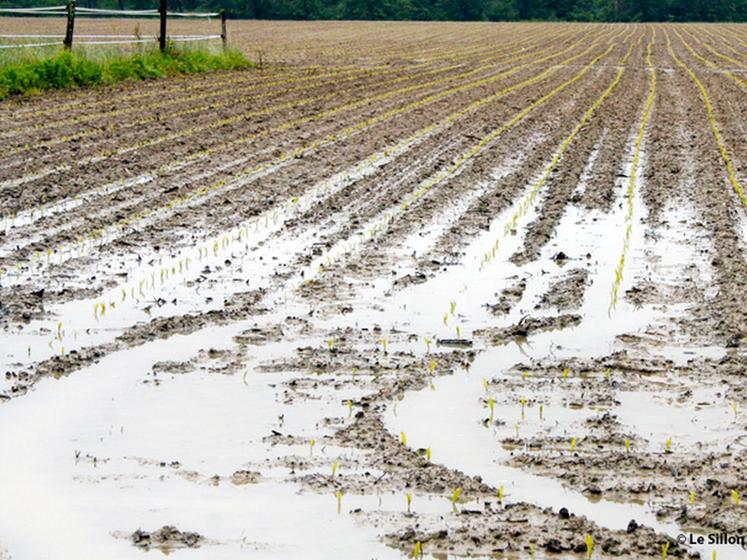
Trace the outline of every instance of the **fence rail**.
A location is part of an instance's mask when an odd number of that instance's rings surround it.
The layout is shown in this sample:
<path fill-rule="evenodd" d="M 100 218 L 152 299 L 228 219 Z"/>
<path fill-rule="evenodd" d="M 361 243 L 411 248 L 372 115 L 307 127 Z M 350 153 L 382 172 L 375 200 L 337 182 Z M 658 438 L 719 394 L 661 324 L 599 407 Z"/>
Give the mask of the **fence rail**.
<path fill-rule="evenodd" d="M 77 7 L 74 0 L 69 0 L 66 5 L 44 7 L 14 8 L 0 8 L 0 14 L 11 14 L 31 16 L 64 16 L 68 19 L 65 34 L 0 34 L 0 39 L 62 39 L 63 46 L 68 49 L 72 48 L 74 39 L 90 39 L 82 41 L 75 40 L 76 44 L 85 45 L 133 44 L 152 42 L 152 38 L 144 39 L 126 35 L 74 35 L 76 17 L 120 16 L 135 17 L 158 17 L 160 21 L 158 40 L 160 50 L 164 52 L 168 41 L 181 42 L 204 41 L 221 39 L 224 50 L 228 45 L 226 15 L 224 9 L 217 12 L 171 12 L 167 10 L 167 0 L 160 0 L 159 9 L 139 10 L 118 10 Z M 181 18 L 220 18 L 221 33 L 208 35 L 167 35 L 167 20 L 174 17 Z M 0 49 L 29 48 L 37 47 L 58 46 L 60 42 L 40 42 L 34 43 L 0 44 Z"/>

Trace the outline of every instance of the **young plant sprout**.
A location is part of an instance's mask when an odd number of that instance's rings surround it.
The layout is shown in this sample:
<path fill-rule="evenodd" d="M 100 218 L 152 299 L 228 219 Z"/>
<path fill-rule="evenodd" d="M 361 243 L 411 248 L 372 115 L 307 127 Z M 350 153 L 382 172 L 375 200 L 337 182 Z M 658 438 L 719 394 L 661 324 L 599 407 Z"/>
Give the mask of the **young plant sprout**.
<path fill-rule="evenodd" d="M 331 351 L 333 348 L 334 343 L 333 339 L 327 339 L 326 343 L 329 350 Z"/>
<path fill-rule="evenodd" d="M 514 427 L 515 429 L 516 438 L 520 437 L 519 436 L 519 423 L 517 422 Z"/>
<path fill-rule="evenodd" d="M 605 379 L 609 380 L 611 376 L 611 368 L 607 368 L 607 369 L 605 372 Z"/>
<path fill-rule="evenodd" d="M 426 353 L 429 353 L 430 347 L 430 346 L 432 342 L 430 338 L 426 336 L 424 336 L 423 339 L 426 346 Z"/>
<path fill-rule="evenodd" d="M 58 322 L 57 327 L 57 339 L 61 341 L 62 339 L 62 322 Z"/>
<path fill-rule="evenodd" d="M 448 313 L 445 313 L 443 317 L 443 322 L 444 326 L 448 326 Z"/>
<path fill-rule="evenodd" d="M 521 412 L 521 417 L 523 421 L 525 418 L 525 412 L 526 398 L 522 397 L 520 398 Z"/>
<path fill-rule="evenodd" d="M 740 499 L 741 501 L 740 493 L 736 490 L 732 490 L 731 493 L 732 499 L 735 506 L 739 507 L 740 505 Z"/>
<path fill-rule="evenodd" d="M 336 461 L 332 462 L 331 469 L 332 474 L 330 475 L 333 477 L 335 476 L 338 465 L 338 463 L 339 462 Z"/>
<path fill-rule="evenodd" d="M 459 498 L 462 491 L 462 487 L 457 487 L 454 491 L 452 495 L 452 499 L 451 499 L 453 511 L 455 512 L 457 511 L 456 504 Z"/>
<path fill-rule="evenodd" d="M 666 560 L 666 559 L 668 555 L 668 551 L 670 544 L 668 541 L 662 545 L 662 560 Z"/>
<path fill-rule="evenodd" d="M 626 438 L 625 437 L 625 442 L 624 440 L 626 451 L 629 453 L 631 450 L 631 443 L 630 439 Z"/>
<path fill-rule="evenodd" d="M 412 495 L 412 493 L 408 493 L 406 494 L 407 508 L 407 513 L 411 513 Z"/>
<path fill-rule="evenodd" d="M 124 302 L 126 301 L 127 294 L 125 288 L 121 288 L 122 297 L 121 301 Z"/>
<path fill-rule="evenodd" d="M 461 331 L 460 326 L 457 325 L 456 328 L 456 336 L 457 338 L 461 338 Z"/>
<path fill-rule="evenodd" d="M 411 556 L 414 558 L 421 558 L 423 557 L 422 544 L 420 541 L 416 541 L 414 549 Z"/>
<path fill-rule="evenodd" d="M 488 407 L 490 411 L 490 422 L 492 423 L 494 419 L 494 399 L 491 397 L 489 397 L 487 403 L 488 403 Z"/>
<path fill-rule="evenodd" d="M 309 443 L 310 449 L 310 456 L 313 456 L 313 449 L 315 445 L 315 439 L 310 439 Z"/>
<path fill-rule="evenodd" d="M 735 420 L 736 420 L 738 414 L 738 410 L 737 403 L 732 401 L 731 406 Z"/>
<path fill-rule="evenodd" d="M 489 386 L 487 378 L 483 378 L 482 383 L 483 381 L 483 386 L 486 393 L 489 391 Z"/>
<path fill-rule="evenodd" d="M 352 415 L 352 411 L 353 405 L 352 400 L 347 400 L 346 404 L 348 408 L 349 412 L 348 417 L 350 418 Z"/>
<path fill-rule="evenodd" d="M 695 491 L 690 491 L 689 497 L 689 501 L 691 506 L 695 504 L 696 499 L 696 495 Z"/>
<path fill-rule="evenodd" d="M 591 559 L 593 552 L 593 539 L 592 535 L 588 534 L 586 534 L 585 539 L 586 546 L 587 550 L 586 549 L 587 555 L 587 559 Z"/>
<path fill-rule="evenodd" d="M 430 373 L 432 374 L 436 369 L 437 365 L 435 361 L 433 359 L 429 364 L 428 368 Z"/>
<path fill-rule="evenodd" d="M 405 432 L 401 432 L 400 435 L 401 442 L 403 446 L 406 446 L 407 444 L 407 440 Z"/>
<path fill-rule="evenodd" d="M 540 420 L 543 420 L 544 418 L 544 405 L 542 402 L 539 406 L 539 414 Z"/>
<path fill-rule="evenodd" d="M 456 304 L 457 306 L 456 301 L 451 301 L 450 304 L 450 312 L 451 316 L 455 316 Z"/>
<path fill-rule="evenodd" d="M 535 556 L 535 545 L 532 543 L 530 543 L 530 559 L 534 560 Z"/>
<path fill-rule="evenodd" d="M 672 438 L 670 437 L 666 440 L 665 445 L 665 453 L 671 453 Z"/>
<path fill-rule="evenodd" d="M 387 351 L 387 339 L 386 337 L 383 337 L 379 340 L 382 346 L 383 351 L 386 355 Z"/>
<path fill-rule="evenodd" d="M 576 443 L 577 441 L 575 437 L 572 437 L 570 441 L 570 451 L 574 451 L 576 446 Z"/>
<path fill-rule="evenodd" d="M 522 378 L 526 380 L 529 376 L 529 372 L 528 371 L 524 371 L 522 374 Z"/>
<path fill-rule="evenodd" d="M 341 512 L 341 504 L 342 492 L 341 490 L 337 490 L 336 494 L 337 502 L 337 511 L 339 515 Z"/>
<path fill-rule="evenodd" d="M 431 452 L 431 448 L 429 447 L 427 448 L 426 449 L 426 458 L 430 463 L 432 454 Z"/>
<path fill-rule="evenodd" d="M 502 485 L 500 485 L 498 489 L 498 499 L 501 504 L 503 502 L 504 494 L 504 486 Z"/>
<path fill-rule="evenodd" d="M 565 380 L 567 380 L 569 376 L 570 371 L 569 368 L 565 368 L 562 373 L 562 378 Z"/>

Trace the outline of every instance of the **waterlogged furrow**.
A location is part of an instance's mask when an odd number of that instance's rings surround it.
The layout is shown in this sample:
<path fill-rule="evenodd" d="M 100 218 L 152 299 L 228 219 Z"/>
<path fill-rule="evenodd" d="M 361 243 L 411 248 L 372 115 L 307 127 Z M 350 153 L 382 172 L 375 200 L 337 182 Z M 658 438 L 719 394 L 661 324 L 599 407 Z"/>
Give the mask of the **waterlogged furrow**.
<path fill-rule="evenodd" d="M 421 183 L 414 192 L 407 195 L 397 207 L 383 211 L 366 225 L 356 239 L 342 242 L 337 244 L 323 255 L 317 258 L 309 267 L 304 277 L 309 281 L 315 272 L 323 272 L 326 266 L 346 258 L 355 253 L 363 243 L 379 239 L 386 233 L 388 227 L 394 220 L 407 213 L 411 205 L 416 203 L 434 188 L 461 172 L 466 164 L 485 151 L 494 141 L 521 121 L 532 111 L 578 81 L 613 50 L 615 46 L 610 46 L 606 51 L 595 58 L 578 73 L 531 104 L 508 121 L 485 136 L 477 143 L 457 157 L 452 163 Z M 532 190 L 527 201 L 521 205 L 525 212 L 536 196 L 537 192 L 559 160 L 563 152 L 594 111 L 611 92 L 620 80 L 623 68 L 617 71 L 617 78 L 606 92 L 587 112 L 582 121 L 563 145 L 548 169 Z"/>
<path fill-rule="evenodd" d="M 646 129 L 656 96 L 656 70 L 651 59 L 651 52 L 656 40 L 656 33 L 655 28 L 651 40 L 647 45 L 646 64 L 651 76 L 648 96 L 645 102 L 635 142 L 626 195 L 625 231 L 622 252 L 615 273 L 615 279 L 611 290 L 608 314 L 612 313 L 617 306 L 620 286 L 623 279 L 627 252 L 629 248 L 633 225 L 634 209 L 634 198 L 639 170 L 641 166 L 641 153 L 646 133 Z"/>

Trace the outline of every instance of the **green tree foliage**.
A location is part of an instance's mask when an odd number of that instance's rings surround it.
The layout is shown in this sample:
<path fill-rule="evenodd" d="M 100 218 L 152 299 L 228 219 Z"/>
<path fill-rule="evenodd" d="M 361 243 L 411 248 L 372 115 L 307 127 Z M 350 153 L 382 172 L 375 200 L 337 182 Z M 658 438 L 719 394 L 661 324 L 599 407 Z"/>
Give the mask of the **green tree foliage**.
<path fill-rule="evenodd" d="M 747 21 L 747 0 L 169 0 L 171 9 L 184 11 L 225 9 L 234 18 L 279 19 L 297 19 L 302 20 L 331 19 L 372 20 L 376 19 L 405 20 L 500 21 L 528 20 L 615 21 Z M 79 4 L 87 7 L 144 9 L 157 7 L 157 0 L 78 0 Z M 0 0 L 0 7 L 23 7 L 61 4 L 60 0 Z"/>

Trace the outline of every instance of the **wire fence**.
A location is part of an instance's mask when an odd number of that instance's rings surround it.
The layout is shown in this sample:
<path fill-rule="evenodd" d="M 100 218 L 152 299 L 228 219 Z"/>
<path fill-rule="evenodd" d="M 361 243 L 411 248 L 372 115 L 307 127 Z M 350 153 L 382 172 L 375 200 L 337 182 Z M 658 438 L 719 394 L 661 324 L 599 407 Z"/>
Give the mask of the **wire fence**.
<path fill-rule="evenodd" d="M 160 0 L 160 9 L 138 10 L 120 10 L 77 7 L 72 0 L 66 5 L 39 7 L 0 8 L 0 15 L 37 16 L 63 16 L 67 18 L 66 34 L 34 34 L 28 33 L 8 34 L 0 34 L 0 49 L 19 49 L 49 47 L 62 45 L 71 49 L 75 37 L 75 45 L 118 45 L 151 43 L 158 40 L 161 50 L 165 50 L 166 41 L 179 42 L 190 42 L 222 40 L 224 50 L 227 46 L 226 16 L 224 11 L 214 12 L 167 12 L 165 0 Z M 132 35 L 110 34 L 74 34 L 74 25 L 76 17 L 116 17 L 159 18 L 161 22 L 159 36 L 145 38 Z M 220 18 L 221 26 L 221 34 L 212 34 L 166 35 L 166 23 L 168 18 L 198 18 L 205 19 Z M 63 39 L 57 41 L 29 42 L 28 40 Z M 8 42 L 15 39 L 21 42 Z"/>

